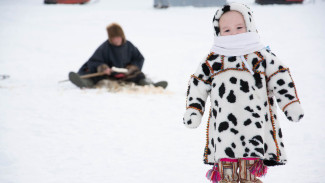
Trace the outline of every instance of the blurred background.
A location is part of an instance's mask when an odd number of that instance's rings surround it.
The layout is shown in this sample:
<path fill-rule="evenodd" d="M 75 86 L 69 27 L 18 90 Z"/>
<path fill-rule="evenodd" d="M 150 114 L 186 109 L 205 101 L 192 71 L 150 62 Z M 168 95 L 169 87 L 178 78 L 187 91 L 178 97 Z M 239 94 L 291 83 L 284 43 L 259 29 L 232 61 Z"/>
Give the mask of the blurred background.
<path fill-rule="evenodd" d="M 325 61 L 323 55 L 325 48 L 325 0 L 238 0 L 234 1 L 194 0 L 135 0 L 0 0 L 0 183 L 104 183 L 109 182 L 120 183 L 133 182 L 150 183 L 185 182 L 189 183 L 208 182 L 204 175 L 211 167 L 203 164 L 202 159 L 205 143 L 205 135 L 207 111 L 200 127 L 195 130 L 190 130 L 183 126 L 182 117 L 185 110 L 185 102 L 187 82 L 191 74 L 195 72 L 199 62 L 207 56 L 213 41 L 212 18 L 218 7 L 230 2 L 239 2 L 247 4 L 253 11 L 256 25 L 262 40 L 289 67 L 295 81 L 300 99 L 305 111 L 305 116 L 301 123 L 291 123 L 278 111 L 284 137 L 288 159 L 288 165 L 270 168 L 268 175 L 261 179 L 267 183 L 281 182 L 310 183 L 318 183 L 325 182 L 325 133 L 324 117 Z M 88 59 L 99 45 L 107 39 L 106 26 L 113 22 L 118 22 L 123 28 L 127 38 L 138 48 L 145 58 L 143 70 L 152 80 L 166 80 L 170 83 L 165 94 L 140 94 L 110 93 L 103 89 L 85 89 L 81 90 L 69 82 L 63 83 L 57 82 L 67 78 L 70 71 L 77 71 Z"/>

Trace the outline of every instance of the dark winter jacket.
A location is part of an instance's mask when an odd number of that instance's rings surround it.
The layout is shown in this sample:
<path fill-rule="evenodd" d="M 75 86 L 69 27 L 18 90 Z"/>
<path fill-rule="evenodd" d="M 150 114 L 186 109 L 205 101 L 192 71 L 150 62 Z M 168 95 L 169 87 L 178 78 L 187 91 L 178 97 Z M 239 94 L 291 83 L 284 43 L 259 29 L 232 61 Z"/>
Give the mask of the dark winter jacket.
<path fill-rule="evenodd" d="M 134 65 L 138 67 L 141 71 L 144 61 L 144 58 L 137 48 L 129 41 L 120 46 L 116 46 L 112 45 L 108 40 L 106 41 L 100 45 L 94 53 L 85 64 L 84 63 L 80 69 L 79 68 L 78 74 L 83 75 L 91 73 L 95 73 L 97 72 L 97 68 L 99 65 L 106 64 L 110 67 L 114 66 L 120 68 L 124 68 L 129 65 Z"/>

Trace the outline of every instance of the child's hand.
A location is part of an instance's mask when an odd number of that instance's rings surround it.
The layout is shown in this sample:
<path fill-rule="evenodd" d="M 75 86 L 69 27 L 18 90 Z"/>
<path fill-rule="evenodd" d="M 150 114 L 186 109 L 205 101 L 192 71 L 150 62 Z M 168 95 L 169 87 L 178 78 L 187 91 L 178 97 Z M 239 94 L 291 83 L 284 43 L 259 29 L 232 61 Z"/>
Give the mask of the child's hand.
<path fill-rule="evenodd" d="M 202 117 L 201 113 L 198 110 L 190 108 L 188 109 L 187 109 L 184 115 L 183 122 L 188 128 L 196 128 L 200 125 Z"/>
<path fill-rule="evenodd" d="M 285 109 L 285 111 L 284 112 L 288 120 L 296 122 L 298 122 L 303 118 L 304 114 L 304 112 L 302 108 L 301 107 L 300 103 L 296 102 L 291 104 Z"/>

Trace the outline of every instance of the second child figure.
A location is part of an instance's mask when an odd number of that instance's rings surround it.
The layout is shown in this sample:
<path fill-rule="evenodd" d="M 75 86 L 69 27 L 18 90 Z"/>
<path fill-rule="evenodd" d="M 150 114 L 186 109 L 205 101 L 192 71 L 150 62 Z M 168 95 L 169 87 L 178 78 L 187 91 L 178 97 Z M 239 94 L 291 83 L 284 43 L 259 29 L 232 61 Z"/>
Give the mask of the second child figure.
<path fill-rule="evenodd" d="M 267 166 L 284 165 L 287 161 L 282 135 L 282 131 L 278 121 L 276 102 L 286 116 L 288 120 L 298 122 L 304 115 L 289 69 L 268 49 L 261 43 L 254 22 L 250 8 L 245 5 L 237 3 L 233 3 L 220 8 L 214 16 L 213 23 L 215 34 L 214 44 L 208 56 L 199 66 L 196 72 L 191 77 L 187 92 L 186 111 L 183 122 L 188 128 L 196 128 L 200 125 L 208 95 L 210 95 L 211 105 L 207 127 L 207 137 L 204 155 L 204 163 L 214 166 L 207 174 L 208 179 L 214 182 L 220 181 L 222 183 L 229 182 L 233 183 L 238 182 L 249 183 L 262 181 L 256 178 L 266 174 Z"/>

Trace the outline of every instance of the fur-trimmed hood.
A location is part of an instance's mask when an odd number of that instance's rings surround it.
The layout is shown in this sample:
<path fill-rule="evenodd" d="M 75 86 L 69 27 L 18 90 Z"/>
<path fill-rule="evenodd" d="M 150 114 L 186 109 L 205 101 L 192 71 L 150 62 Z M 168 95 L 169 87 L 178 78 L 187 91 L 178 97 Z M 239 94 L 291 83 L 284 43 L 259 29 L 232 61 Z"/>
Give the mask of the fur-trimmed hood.
<path fill-rule="evenodd" d="M 257 31 L 253 17 L 253 13 L 248 6 L 238 3 L 231 3 L 226 5 L 225 5 L 221 8 L 217 10 L 213 18 L 214 35 L 216 36 L 220 36 L 220 30 L 219 21 L 221 16 L 225 13 L 232 10 L 237 11 L 243 15 L 245 21 L 247 32 L 257 32 Z"/>

